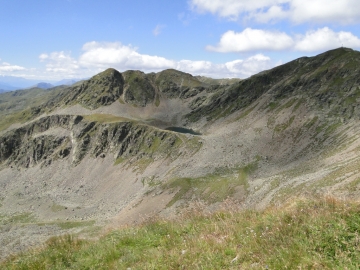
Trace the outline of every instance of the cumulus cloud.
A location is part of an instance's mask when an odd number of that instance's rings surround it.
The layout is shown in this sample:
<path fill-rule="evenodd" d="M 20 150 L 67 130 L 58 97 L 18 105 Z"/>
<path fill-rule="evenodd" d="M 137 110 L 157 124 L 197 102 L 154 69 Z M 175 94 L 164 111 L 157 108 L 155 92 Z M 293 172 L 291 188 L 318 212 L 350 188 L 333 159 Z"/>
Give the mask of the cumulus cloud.
<path fill-rule="evenodd" d="M 39 56 L 40 61 L 46 63 L 46 71 L 48 72 L 61 73 L 65 73 L 69 74 L 74 73 L 78 68 L 79 70 L 79 66 L 76 60 L 71 57 L 70 53 L 67 53 L 63 51 L 59 51 L 61 52 L 53 52 L 49 54 L 44 53 Z"/>
<path fill-rule="evenodd" d="M 257 29 L 246 28 L 245 30 L 239 33 L 232 31 L 228 31 L 223 34 L 218 45 L 216 46 L 207 46 L 206 49 L 219 52 L 244 52 L 262 50 L 282 50 L 287 49 L 293 46 L 294 42 L 292 38 L 285 33 L 281 32 L 261 30 Z"/>
<path fill-rule="evenodd" d="M 257 54 L 246 59 L 239 59 L 231 61 L 225 63 L 217 64 L 207 61 L 200 61 L 182 60 L 177 63 L 176 69 L 196 75 L 200 75 L 205 76 L 216 78 L 232 78 L 236 77 L 241 78 L 246 78 L 261 71 L 272 68 L 276 65 L 270 58 L 261 54 Z"/>
<path fill-rule="evenodd" d="M 330 22 L 349 23 L 360 22 L 360 15 L 359 0 L 341 0 L 333 1 L 329 2 L 328 0 L 293 0 L 289 2 L 290 7 L 289 12 L 289 16 L 291 20 L 297 23 L 301 23 L 309 21 L 312 22 Z"/>
<path fill-rule="evenodd" d="M 237 33 L 233 31 L 228 31 L 223 34 L 217 46 L 206 46 L 208 50 L 219 52 L 246 52 L 263 50 L 272 51 L 286 50 L 307 51 L 305 52 L 326 50 L 343 46 L 348 47 L 360 47 L 360 39 L 351 33 L 342 31 L 336 32 L 327 27 L 309 31 L 304 35 L 296 35 L 290 36 L 283 32 L 270 31 L 247 28 L 244 31 Z"/>
<path fill-rule="evenodd" d="M 184 60 L 176 61 L 157 56 L 153 56 L 139 53 L 138 50 L 130 45 L 126 46 L 118 42 L 111 43 L 89 42 L 83 46 L 84 53 L 80 56 L 79 63 L 81 66 L 89 68 L 93 67 L 102 68 L 113 67 L 120 70 L 137 69 L 145 72 L 158 71 L 169 68 L 173 68 L 196 75 L 210 76 L 215 78 L 228 77 L 239 77 L 244 78 L 261 71 L 272 67 L 275 65 L 270 58 L 260 54 L 250 57 L 244 60 L 237 60 L 230 62 L 220 64 L 216 64 L 209 61 L 202 61 Z"/>
<path fill-rule="evenodd" d="M 229 75 L 230 72 L 226 69 L 224 64 L 216 64 L 209 61 L 201 61 L 185 60 L 181 60 L 177 62 L 175 69 L 195 75 L 198 75 L 212 77 L 218 77 L 216 78 L 223 77 L 233 77 L 235 76 Z"/>
<path fill-rule="evenodd" d="M 237 60 L 229 62 L 225 64 L 227 68 L 231 73 L 236 74 L 242 74 L 242 77 L 248 77 L 261 71 L 274 67 L 276 64 L 272 63 L 271 58 L 261 54 L 257 54 L 255 55 L 250 57 L 244 60 Z"/>
<path fill-rule="evenodd" d="M 158 56 L 143 54 L 139 53 L 137 48 L 130 45 L 126 46 L 118 42 L 92 42 L 84 44 L 82 48 L 83 52 L 77 60 L 71 57 L 70 53 L 60 52 L 53 52 L 49 54 L 44 53 L 39 56 L 40 61 L 46 63 L 46 71 L 54 77 L 87 77 L 95 74 L 107 68 L 112 67 L 122 71 L 132 69 L 147 72 L 160 71 L 165 69 L 172 68 L 195 75 L 201 75 L 215 78 L 234 77 L 245 78 L 266 69 L 272 68 L 276 65 L 270 58 L 261 54 L 257 54 L 246 59 L 239 59 L 224 63 L 215 63 L 208 61 L 181 60 L 177 61 Z"/>
<path fill-rule="evenodd" d="M 130 45 L 128 46 L 124 45 L 119 42 L 97 42 L 93 41 L 85 44 L 83 48 L 84 53 L 80 56 L 79 63 L 83 66 L 88 66 L 104 68 L 110 66 L 117 68 L 121 70 L 131 69 L 154 70 L 159 70 L 174 67 L 174 61 L 158 56 L 152 56 L 138 53 L 136 48 Z"/>
<path fill-rule="evenodd" d="M 215 14 L 217 14 L 222 17 L 227 17 L 233 19 L 237 19 L 241 15 L 246 14 L 250 14 L 255 12 L 260 11 L 265 8 L 269 8 L 273 6 L 276 6 L 280 4 L 289 2 L 285 0 L 260 0 L 256 1 L 252 0 L 244 0 L 240 1 L 236 0 L 191 0 L 190 4 L 193 10 L 202 13 L 209 12 Z"/>
<path fill-rule="evenodd" d="M 17 65 L 11 65 L 11 64 L 6 62 L 2 62 L 1 64 L 0 62 L 0 72 L 7 73 L 5 72 L 10 72 L 21 71 L 25 70 L 25 68 Z M 0 60 L 1 62 L 1 58 Z"/>
<path fill-rule="evenodd" d="M 338 32 L 335 32 L 327 27 L 325 27 L 314 31 L 308 31 L 305 35 L 297 37 L 297 41 L 294 49 L 300 51 L 318 51 L 331 49 L 331 48 L 343 46 L 348 47 L 360 47 L 360 39 L 351 33 L 342 31 Z"/>
<path fill-rule="evenodd" d="M 288 19 L 296 23 L 313 22 L 329 22 L 352 23 L 360 21 L 360 12 L 358 0 L 343 0 L 331 1 L 331 3 L 327 0 L 246 0 L 239 1 L 237 0 L 191 0 L 190 3 L 192 9 L 198 12 L 208 12 L 234 20 L 241 18 L 247 20 L 253 20 L 264 23 L 274 20 Z"/>

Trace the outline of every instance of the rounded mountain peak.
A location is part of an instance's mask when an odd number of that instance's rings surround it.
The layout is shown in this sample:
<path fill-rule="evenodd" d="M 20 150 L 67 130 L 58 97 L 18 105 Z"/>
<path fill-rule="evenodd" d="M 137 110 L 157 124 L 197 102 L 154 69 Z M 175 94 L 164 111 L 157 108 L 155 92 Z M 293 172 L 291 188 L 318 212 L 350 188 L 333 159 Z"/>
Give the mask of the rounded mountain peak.
<path fill-rule="evenodd" d="M 73 87 L 65 99 L 65 104 L 79 103 L 90 109 L 95 109 L 99 107 L 109 105 L 116 101 L 123 94 L 124 79 L 121 73 L 113 68 L 109 68 L 85 81 L 80 85 Z"/>
<path fill-rule="evenodd" d="M 107 79 L 112 79 L 112 78 L 123 81 L 123 78 L 121 73 L 115 69 L 113 68 L 109 68 L 104 71 L 92 77 L 91 80 Z"/>

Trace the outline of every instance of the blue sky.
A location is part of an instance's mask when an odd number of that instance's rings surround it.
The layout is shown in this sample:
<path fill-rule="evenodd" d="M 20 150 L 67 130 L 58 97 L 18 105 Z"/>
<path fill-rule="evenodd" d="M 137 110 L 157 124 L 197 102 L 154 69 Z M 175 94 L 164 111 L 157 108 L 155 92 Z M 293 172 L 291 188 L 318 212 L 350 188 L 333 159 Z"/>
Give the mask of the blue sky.
<path fill-rule="evenodd" d="M 360 46 L 360 0 L 354 0 L 171 0 L 4 0 L 0 0 L 0 75 L 20 76 L 28 79 L 51 80 L 89 77 L 109 67 L 124 71 L 130 69 L 137 69 L 147 72 L 158 71 L 168 68 L 175 68 L 196 75 L 203 75 L 213 77 L 237 77 L 244 78 L 261 71 L 302 56 L 312 56 L 327 50 L 343 46 L 359 50 Z"/>

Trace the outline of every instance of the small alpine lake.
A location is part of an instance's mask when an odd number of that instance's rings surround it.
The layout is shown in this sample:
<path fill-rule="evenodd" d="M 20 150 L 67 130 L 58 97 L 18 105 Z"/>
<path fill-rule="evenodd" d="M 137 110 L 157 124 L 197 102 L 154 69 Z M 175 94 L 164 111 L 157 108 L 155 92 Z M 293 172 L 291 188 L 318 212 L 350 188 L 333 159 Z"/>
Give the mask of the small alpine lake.
<path fill-rule="evenodd" d="M 168 127 L 164 129 L 166 130 L 173 131 L 175 132 L 187 134 L 196 135 L 202 135 L 202 134 L 195 131 L 194 130 L 181 127 Z"/>

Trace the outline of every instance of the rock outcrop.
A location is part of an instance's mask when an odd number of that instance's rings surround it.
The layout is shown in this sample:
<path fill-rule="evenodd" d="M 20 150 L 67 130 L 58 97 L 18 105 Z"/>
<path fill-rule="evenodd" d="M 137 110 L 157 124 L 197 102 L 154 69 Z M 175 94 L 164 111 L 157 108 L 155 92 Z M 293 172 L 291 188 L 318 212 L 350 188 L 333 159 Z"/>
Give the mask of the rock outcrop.
<path fill-rule="evenodd" d="M 71 87 L 66 92 L 59 95 L 54 101 L 51 101 L 48 103 L 58 106 L 59 104 L 70 105 L 78 103 L 90 109 L 95 109 L 101 106 L 109 105 L 116 101 L 123 93 L 124 83 L 124 79 L 121 73 L 114 69 L 110 68 L 94 76 L 90 79 L 82 83 L 82 84 Z"/>
<path fill-rule="evenodd" d="M 152 73 L 146 74 L 140 71 L 131 70 L 121 73 L 114 69 L 108 69 L 103 72 L 80 84 L 68 88 L 54 98 L 47 102 L 47 108 L 51 110 L 63 105 L 70 105 L 79 104 L 92 110 L 100 107 L 109 105 L 118 100 L 123 103 L 127 103 L 135 106 L 144 107 L 150 104 L 159 105 L 161 96 L 166 99 L 173 99 L 178 98 L 182 100 L 186 100 L 199 94 L 205 91 L 210 92 L 214 92 L 220 87 L 231 85 L 233 81 L 229 79 L 230 84 L 224 84 L 224 80 L 218 82 L 215 80 L 208 82 L 202 81 L 190 74 L 171 69 L 165 70 L 158 73 Z"/>
<path fill-rule="evenodd" d="M 177 98 L 186 99 L 192 97 L 205 90 L 209 85 L 203 83 L 194 77 L 190 74 L 181 72 L 173 69 L 170 69 L 157 73 L 155 83 L 159 89 L 160 92 L 164 94 L 168 98 Z"/>
<path fill-rule="evenodd" d="M 0 163 L 7 165 L 27 168 L 39 164 L 46 165 L 50 165 L 53 159 L 72 157 L 72 164 L 77 165 L 87 154 L 96 157 L 104 157 L 109 154 L 113 154 L 114 160 L 121 158 L 123 159 L 132 158 L 139 159 L 145 157 L 153 159 L 160 158 L 165 158 L 168 156 L 177 156 L 179 147 L 182 143 L 182 139 L 175 133 L 157 129 L 153 127 L 131 122 L 101 123 L 94 121 L 87 121 L 82 116 L 60 115 L 52 115 L 40 119 L 31 123 L 5 133 L 0 138 Z M 63 129 L 64 132 L 59 132 L 58 128 Z"/>
<path fill-rule="evenodd" d="M 155 98 L 156 92 L 155 88 L 149 77 L 145 73 L 138 71 L 127 71 L 123 73 L 126 82 L 124 92 L 124 101 L 127 103 L 143 107 L 150 103 L 153 103 Z"/>

